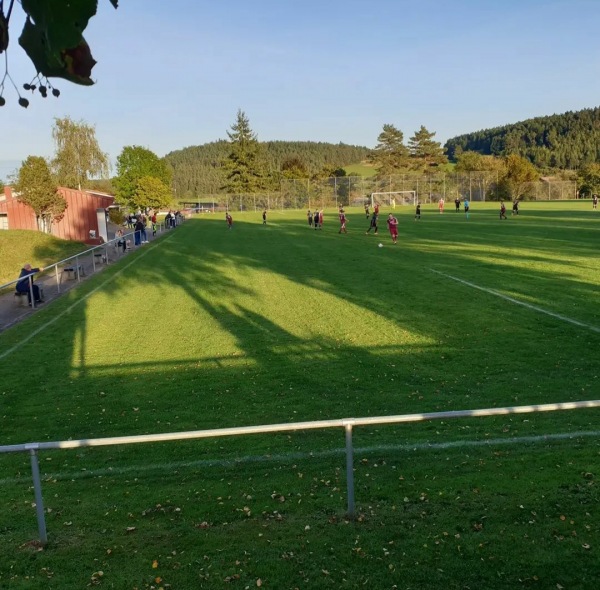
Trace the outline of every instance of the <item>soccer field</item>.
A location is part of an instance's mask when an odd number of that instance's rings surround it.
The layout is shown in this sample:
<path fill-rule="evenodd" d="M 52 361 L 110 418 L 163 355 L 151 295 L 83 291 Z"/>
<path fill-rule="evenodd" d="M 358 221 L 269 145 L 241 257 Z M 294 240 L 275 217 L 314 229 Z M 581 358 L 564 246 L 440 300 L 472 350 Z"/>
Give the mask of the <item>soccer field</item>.
<path fill-rule="evenodd" d="M 27 320 L 0 335 L 2 445 L 302 421 L 564 402 L 600 398 L 600 262 L 597 255 L 600 215 L 587 203 L 523 203 L 520 215 L 500 221 L 498 203 L 474 203 L 470 215 L 424 206 L 422 219 L 415 222 L 413 208 L 398 208 L 399 241 L 393 246 L 382 214 L 378 236 L 364 234 L 368 226 L 363 211 L 348 209 L 348 235 L 339 235 L 336 211 L 326 211 L 323 230 L 309 228 L 304 212 L 272 211 L 263 227 L 260 213 L 235 213 L 231 232 L 220 214 L 196 218 L 83 283 Z M 28 457 L 1 455 L 0 584 L 2 588 L 82 588 L 90 584 L 110 588 L 360 588 L 491 588 L 536 587 L 592 588 L 600 576 L 599 443 L 598 410 L 460 420 L 355 430 L 357 522 L 345 520 L 344 433 L 323 431 L 44 453 L 41 462 L 50 543 L 44 552 L 29 543 L 36 535 Z"/>

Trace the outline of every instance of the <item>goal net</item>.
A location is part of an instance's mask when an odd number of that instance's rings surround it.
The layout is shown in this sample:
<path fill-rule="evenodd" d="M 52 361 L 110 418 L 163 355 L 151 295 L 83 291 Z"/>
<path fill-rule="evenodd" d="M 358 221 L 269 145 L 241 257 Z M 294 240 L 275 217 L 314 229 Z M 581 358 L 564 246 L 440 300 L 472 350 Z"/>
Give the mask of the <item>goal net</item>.
<path fill-rule="evenodd" d="M 392 192 L 375 192 L 371 193 L 371 205 L 373 206 L 377 203 L 394 208 L 395 206 L 408 205 L 416 205 L 417 200 L 416 191 L 396 191 Z"/>

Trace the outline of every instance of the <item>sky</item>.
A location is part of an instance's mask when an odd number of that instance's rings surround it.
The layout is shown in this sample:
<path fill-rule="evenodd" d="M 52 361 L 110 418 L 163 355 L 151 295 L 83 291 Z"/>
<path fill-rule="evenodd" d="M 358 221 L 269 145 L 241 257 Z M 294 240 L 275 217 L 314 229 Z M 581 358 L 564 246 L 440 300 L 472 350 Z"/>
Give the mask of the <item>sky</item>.
<path fill-rule="evenodd" d="M 61 92 L 60 98 L 31 96 L 29 109 L 18 107 L 16 91 L 7 82 L 4 93 L 7 103 L 0 111 L 0 179 L 5 179 L 28 155 L 52 156 L 54 149 L 51 133 L 54 118 L 68 116 L 95 126 L 99 145 L 114 162 L 125 145 L 141 145 L 164 157 L 168 152 L 225 138 L 240 108 L 245 112 L 259 140 L 304 140 L 374 146 L 384 124 L 394 124 L 408 138 L 423 124 L 442 142 L 456 135 L 540 116 L 600 106 L 600 44 L 597 40 L 600 0 L 222 0 L 213 3 L 200 0 L 121 0 L 116 11 L 108 0 L 99 0 L 98 12 L 84 33 L 98 63 L 93 70 L 94 87 L 81 87 L 59 79 L 51 79 Z M 23 22 L 21 6 L 16 2 L 11 24 L 11 44 L 8 50 L 9 72 L 19 87 L 33 77 L 35 69 L 16 41 Z"/>

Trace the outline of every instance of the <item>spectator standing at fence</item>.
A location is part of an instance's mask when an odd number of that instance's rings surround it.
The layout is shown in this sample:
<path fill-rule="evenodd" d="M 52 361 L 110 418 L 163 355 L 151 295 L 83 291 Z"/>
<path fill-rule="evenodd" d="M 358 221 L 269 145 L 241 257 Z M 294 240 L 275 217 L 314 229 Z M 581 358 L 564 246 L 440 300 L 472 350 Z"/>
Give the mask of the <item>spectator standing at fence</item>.
<path fill-rule="evenodd" d="M 455 205 L 455 212 L 459 212 L 460 210 L 460 198 L 458 197 L 456 197 L 454 201 Z"/>
<path fill-rule="evenodd" d="M 151 217 L 152 231 L 152 233 L 153 237 L 156 236 L 157 228 L 157 215 L 154 211 Z"/>
<path fill-rule="evenodd" d="M 127 251 L 126 250 L 126 241 L 123 236 L 123 232 L 120 228 L 116 233 L 116 237 L 117 241 L 116 246 L 117 244 L 117 248 L 122 248 L 123 252 Z"/>
<path fill-rule="evenodd" d="M 142 233 L 145 229 L 143 221 L 141 216 L 138 216 L 134 229 L 134 242 L 135 246 L 141 245 L 142 241 Z"/>
<path fill-rule="evenodd" d="M 464 203 L 464 208 L 467 220 L 469 219 L 469 215 L 470 203 L 468 199 L 469 198 L 465 198 Z"/>
<path fill-rule="evenodd" d="M 27 263 L 23 267 L 20 272 L 19 278 L 20 280 L 16 284 L 16 292 L 22 294 L 26 293 L 28 297 L 29 305 L 33 304 L 31 300 L 32 291 L 34 300 L 37 304 L 42 302 L 40 288 L 33 282 L 33 278 L 28 278 L 37 273 L 43 271 L 44 267 L 32 268 L 31 264 Z"/>

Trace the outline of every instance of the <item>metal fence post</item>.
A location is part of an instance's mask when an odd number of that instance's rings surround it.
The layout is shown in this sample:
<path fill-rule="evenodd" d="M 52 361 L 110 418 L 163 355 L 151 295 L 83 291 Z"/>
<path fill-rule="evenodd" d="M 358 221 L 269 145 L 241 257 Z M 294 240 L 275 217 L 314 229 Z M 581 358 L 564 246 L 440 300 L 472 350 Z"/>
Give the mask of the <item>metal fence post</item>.
<path fill-rule="evenodd" d="M 348 516 L 353 519 L 354 516 L 355 508 L 354 493 L 353 453 L 352 428 L 352 423 L 346 423 L 345 426 L 346 454 L 347 487 L 348 505 Z"/>
<path fill-rule="evenodd" d="M 30 457 L 36 507 L 36 513 L 37 517 L 40 542 L 45 546 L 47 542 L 47 535 L 44 510 L 38 461 L 36 448 L 30 448 Z"/>

